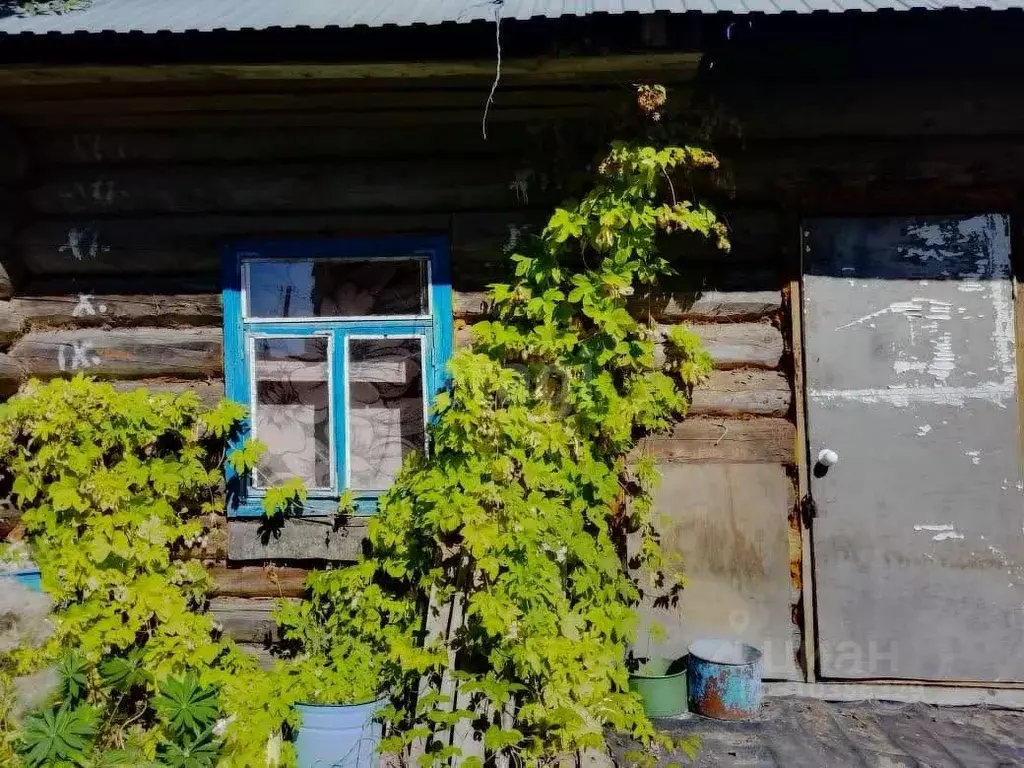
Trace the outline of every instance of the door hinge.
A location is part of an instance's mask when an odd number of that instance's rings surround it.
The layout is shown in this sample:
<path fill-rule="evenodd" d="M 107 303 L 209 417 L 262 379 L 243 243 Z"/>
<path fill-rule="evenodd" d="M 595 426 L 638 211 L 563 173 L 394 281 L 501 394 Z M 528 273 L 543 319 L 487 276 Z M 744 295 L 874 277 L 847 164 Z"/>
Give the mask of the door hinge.
<path fill-rule="evenodd" d="M 800 503 L 800 507 L 802 520 L 804 526 L 809 527 L 813 519 L 817 517 L 817 506 L 812 496 L 808 494 L 803 497 Z"/>

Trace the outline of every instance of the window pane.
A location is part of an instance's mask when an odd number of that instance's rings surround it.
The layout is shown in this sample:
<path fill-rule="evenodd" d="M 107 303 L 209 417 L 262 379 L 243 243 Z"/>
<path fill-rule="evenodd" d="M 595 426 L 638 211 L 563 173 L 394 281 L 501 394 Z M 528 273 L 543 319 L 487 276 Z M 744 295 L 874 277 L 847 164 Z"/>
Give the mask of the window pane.
<path fill-rule="evenodd" d="M 424 382 L 421 338 L 401 339 L 350 339 L 348 343 L 349 357 L 348 363 L 349 411 L 348 443 L 350 484 L 354 490 L 385 490 L 390 487 L 407 453 L 425 448 Z"/>
<path fill-rule="evenodd" d="M 298 476 L 311 488 L 330 488 L 332 484 L 328 361 L 329 357 L 329 340 L 325 337 L 300 338 L 258 338 L 254 340 L 256 397 L 253 420 L 255 436 L 268 447 L 257 469 L 255 480 L 257 487 L 267 487 Z"/>
<path fill-rule="evenodd" d="M 342 260 L 253 261 L 248 263 L 248 316 L 259 318 L 301 318 L 322 317 L 428 315 L 427 281 L 427 260 L 410 259 Z"/>

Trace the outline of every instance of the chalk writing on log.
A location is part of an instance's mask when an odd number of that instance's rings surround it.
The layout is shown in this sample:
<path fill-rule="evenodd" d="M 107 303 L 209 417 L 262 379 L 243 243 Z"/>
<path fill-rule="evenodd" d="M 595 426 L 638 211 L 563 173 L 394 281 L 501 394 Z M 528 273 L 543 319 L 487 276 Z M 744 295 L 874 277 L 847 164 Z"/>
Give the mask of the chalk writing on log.
<path fill-rule="evenodd" d="M 76 304 L 72 311 L 72 316 L 76 318 L 87 316 L 95 316 L 98 314 L 105 314 L 107 310 L 106 304 L 101 303 L 97 305 L 92 304 L 95 298 L 93 294 L 80 293 Z"/>
<path fill-rule="evenodd" d="M 58 247 L 58 251 L 62 253 L 70 252 L 76 260 L 95 259 L 100 252 L 109 252 L 111 247 L 100 245 L 98 230 L 91 227 L 73 227 L 68 230 L 66 243 Z"/>
<path fill-rule="evenodd" d="M 98 179 L 89 184 L 80 183 L 74 184 L 74 194 L 81 200 L 87 203 L 94 203 L 108 206 L 113 205 L 118 192 L 115 182 L 109 179 Z M 69 195 L 62 195 L 66 197 Z"/>
<path fill-rule="evenodd" d="M 528 191 L 530 178 L 533 174 L 532 170 L 526 169 L 516 170 L 513 180 L 509 182 L 509 187 L 515 194 L 517 201 L 524 204 L 528 204 Z"/>
<path fill-rule="evenodd" d="M 93 348 L 92 342 L 83 340 L 65 344 L 59 344 L 57 352 L 57 361 L 59 369 L 63 372 L 68 370 L 73 371 L 98 366 L 101 362 L 101 357 Z"/>

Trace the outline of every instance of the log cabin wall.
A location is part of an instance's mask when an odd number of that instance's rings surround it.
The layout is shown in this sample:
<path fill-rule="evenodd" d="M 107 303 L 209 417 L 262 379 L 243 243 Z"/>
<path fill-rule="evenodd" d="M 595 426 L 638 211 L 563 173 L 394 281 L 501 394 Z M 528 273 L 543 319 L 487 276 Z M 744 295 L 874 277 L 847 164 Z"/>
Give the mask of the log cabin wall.
<path fill-rule="evenodd" d="M 32 99 L 2 101 L 6 124 L 0 159 L 0 250 L 6 272 L 0 282 L 0 389 L 9 395 L 27 378 L 91 373 L 124 387 L 174 391 L 193 388 L 211 401 L 223 395 L 219 246 L 235 238 L 441 233 L 451 238 L 457 338 L 486 313 L 485 285 L 503 277 L 507 252 L 519 236 L 542 223 L 554 200 L 525 158 L 541 153 L 539 128 L 554 118 L 570 127 L 623 94 L 615 87 L 511 88 L 494 111 L 487 142 L 479 134 L 481 82 L 443 89 L 380 90 L 320 85 L 312 95 L 271 93 L 177 94 L 149 100 L 120 90 L 99 96 L 35 93 Z M 804 215 L 1005 211 L 1015 208 L 1024 155 L 1024 106 L 1015 83 L 980 83 L 956 90 L 944 82 L 750 82 L 735 79 L 715 84 L 714 93 L 740 126 L 741 142 L 722 151 L 732 196 L 720 207 L 732 230 L 733 251 L 721 256 L 690 255 L 679 280 L 653 301 L 636 301 L 635 312 L 664 324 L 689 321 L 705 341 L 717 365 L 711 380 L 695 391 L 691 417 L 640 447 L 656 454 L 664 480 L 658 503 L 667 547 L 683 557 L 690 584 L 678 611 L 647 611 L 668 628 L 670 650 L 682 651 L 693 636 L 741 635 L 765 649 L 769 678 L 803 679 L 805 537 L 797 511 L 798 400 L 795 396 L 791 288 L 799 274 L 799 220 Z M 362 550 L 359 523 L 337 532 L 323 521 L 291 521 L 269 545 L 262 543 L 256 522 L 233 521 L 212 517 L 205 542 L 196 552 L 214 572 L 213 608 L 226 631 L 259 652 L 272 636 L 270 610 L 276 597 L 299 597 L 306 569 L 328 560 L 349 560 Z M 385 109 L 400 98 L 402 110 Z"/>
<path fill-rule="evenodd" d="M 489 139 L 480 137 L 480 107 L 488 82 L 482 81 L 445 89 L 364 87 L 322 83 L 302 91 L 269 82 L 259 90 L 150 94 L 111 85 L 94 93 L 44 88 L 2 100 L 4 118 L 21 143 L 0 171 L 0 198 L 6 188 L 16 203 L 14 222 L 0 222 L 0 249 L 15 280 L 0 313 L 0 383 L 8 394 L 26 380 L 85 373 L 111 380 L 119 387 L 171 391 L 193 389 L 212 402 L 223 394 L 219 247 L 230 239 L 442 233 L 451 239 L 457 339 L 468 339 L 467 327 L 486 313 L 485 285 L 504 276 L 506 256 L 519 236 L 542 223 L 554 200 L 523 158 L 538 151 L 538 126 L 556 119 L 569 126 L 624 96 L 620 86 L 600 83 L 552 88 L 505 86 L 490 117 Z M 695 392 L 691 418 L 642 447 L 657 454 L 665 479 L 660 504 L 668 547 L 683 554 L 691 580 L 683 620 L 667 616 L 672 647 L 683 647 L 694 634 L 740 633 L 762 644 L 774 644 L 768 672 L 774 677 L 799 678 L 793 643 L 796 595 L 790 567 L 800 548 L 789 534 L 795 496 L 793 399 L 782 287 L 783 218 L 776 208 L 761 200 L 726 208 L 735 246 L 730 254 L 687 265 L 680 282 L 654 301 L 636 302 L 636 311 L 661 323 L 692 322 L 717 363 L 712 378 Z M 191 554 L 206 561 L 214 576 L 213 608 L 226 631 L 259 652 L 273 635 L 269 613 L 275 598 L 301 595 L 305 569 L 328 560 L 350 560 L 362 550 L 359 522 L 337 532 L 324 520 L 289 521 L 279 536 L 264 544 L 257 523 L 214 517 L 202 547 Z"/>
<path fill-rule="evenodd" d="M 12 281 L 6 267 L 13 263 L 14 235 L 19 219 L 19 189 L 23 182 L 27 169 L 27 151 L 14 130 L 0 126 L 0 266 L 0 327 L 0 396 L 7 396 L 17 389 L 19 378 L 17 367 L 3 354 L 14 340 L 19 337 L 22 329 L 18 312 L 12 312 L 9 301 L 13 293 Z"/>

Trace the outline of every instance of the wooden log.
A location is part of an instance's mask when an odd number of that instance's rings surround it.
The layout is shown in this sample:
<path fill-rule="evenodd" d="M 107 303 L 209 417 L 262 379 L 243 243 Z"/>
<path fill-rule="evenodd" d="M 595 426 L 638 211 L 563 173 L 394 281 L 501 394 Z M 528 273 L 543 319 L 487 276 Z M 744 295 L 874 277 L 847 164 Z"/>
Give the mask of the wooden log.
<path fill-rule="evenodd" d="M 18 134 L 11 128 L 5 126 L 0 128 L 0 186 L 12 186 L 23 178 L 28 168 L 28 153 Z"/>
<path fill-rule="evenodd" d="M 44 129 L 131 130 L 154 130 L 172 127 L 179 130 L 242 130 L 254 127 L 288 129 L 333 128 L 341 130 L 358 128 L 368 130 L 401 126 L 410 131 L 417 131 L 425 127 L 455 126 L 461 129 L 480 128 L 481 107 L 472 108 L 399 111 L 379 110 L 375 111 L 339 110 L 199 112 L 126 114 L 117 113 L 92 115 L 87 118 L 77 115 L 58 112 L 51 114 L 18 117 L 19 125 L 31 131 Z M 515 107 L 498 108 L 488 115 L 488 123 L 517 125 L 593 121 L 600 113 L 597 107 L 587 104 L 563 106 Z"/>
<path fill-rule="evenodd" d="M 655 319 L 670 322 L 685 320 L 755 319 L 777 312 L 781 307 L 781 280 L 774 241 L 767 241 L 758 247 L 759 255 L 751 247 L 738 249 L 717 259 L 694 261 L 682 259 L 676 266 L 678 273 L 665 279 L 658 292 L 649 296 L 637 296 L 631 303 L 631 309 L 637 317 L 646 317 L 649 308 Z M 511 278 L 513 265 L 508 254 L 507 237 L 504 241 L 496 232 L 459 230 L 460 215 L 454 218 L 453 283 L 461 292 L 454 309 L 457 315 L 466 320 L 482 319 L 490 310 L 485 288 L 493 282 L 508 282 Z"/>
<path fill-rule="evenodd" d="M 215 295 L 220 295 L 223 281 L 220 273 L 209 272 L 196 274 L 154 275 L 123 275 L 119 276 L 99 275 L 39 277 L 25 283 L 18 291 L 18 299 L 24 299 L 85 293 L 101 299 L 110 296 L 148 297 L 152 296 L 167 297 L 178 295 L 198 298 L 203 302 Z"/>
<path fill-rule="evenodd" d="M 645 440 L 639 452 L 651 454 L 660 462 L 780 463 L 790 465 L 795 464 L 795 426 L 789 420 L 774 418 L 736 419 L 720 419 L 699 417 L 684 420 L 673 425 L 669 434 L 653 436 Z"/>
<path fill-rule="evenodd" d="M 511 255 L 523 246 L 529 237 L 539 235 L 547 221 L 550 212 L 544 210 L 523 208 L 479 213 L 456 213 L 451 218 L 451 234 L 453 245 L 453 260 L 452 267 L 454 284 L 466 290 L 481 289 L 491 283 L 506 280 L 512 275 Z M 527 180 L 526 200 L 529 201 L 529 180 Z"/>
<path fill-rule="evenodd" d="M 0 353 L 0 396 L 6 397 L 15 394 L 27 377 L 26 372 L 24 368 L 19 361 L 6 354 Z"/>
<path fill-rule="evenodd" d="M 366 521 L 357 519 L 338 528 L 335 518 L 302 517 L 287 520 L 278 530 L 268 533 L 262 520 L 232 519 L 228 525 L 228 559 L 234 562 L 278 560 L 296 561 L 301 560 L 354 561 L 364 555 L 364 542 L 366 534 Z"/>
<path fill-rule="evenodd" d="M 48 98 L 44 91 L 39 98 L 24 97 L 4 103 L 3 112 L 8 115 L 29 117 L 43 115 L 76 116 L 86 125 L 94 115 L 170 114 L 174 113 L 342 111 L 446 110 L 480 108 L 481 94 L 478 89 L 425 88 L 394 90 L 349 89 L 326 92 L 312 91 L 252 91 L 192 92 L 160 95 L 88 96 L 77 98 Z M 624 100 L 622 90 L 605 88 L 584 89 L 565 87 L 561 88 L 505 88 L 497 93 L 491 109 L 495 111 L 512 107 L 518 108 L 583 105 L 606 109 L 620 105 Z"/>
<path fill-rule="evenodd" d="M 978 81 L 967 88 L 954 86 L 947 82 L 871 80 L 854 83 L 842 83 L 831 78 L 811 83 L 743 83 L 718 91 L 719 104 L 737 121 L 746 142 L 769 138 L 812 138 L 828 136 L 864 137 L 899 136 L 911 137 L 960 135 L 987 137 L 1019 133 L 1024 125 L 1024 96 L 1017 87 L 1008 83 Z"/>
<path fill-rule="evenodd" d="M 788 415 L 792 402 L 792 389 L 786 376 L 778 372 L 749 369 L 714 371 L 707 382 L 694 389 L 690 414 L 695 415 L 716 415 L 734 417 L 749 415 L 783 417 Z"/>
<path fill-rule="evenodd" d="M 745 367 L 774 369 L 780 365 L 784 350 L 784 342 L 782 334 L 778 328 L 766 323 L 721 323 L 690 326 L 701 339 L 705 348 L 712 357 L 718 369 L 728 369 Z M 456 330 L 454 343 L 458 349 L 471 345 L 473 333 L 470 325 L 461 325 Z M 655 361 L 658 366 L 664 364 L 666 358 L 664 338 L 669 328 L 664 326 L 657 331 L 660 338 L 655 353 Z"/>
<path fill-rule="evenodd" d="M 640 296 L 630 302 L 630 311 L 637 317 L 650 317 L 661 322 L 674 323 L 689 321 L 723 321 L 752 320 L 776 314 L 782 308 L 782 295 L 780 291 L 730 291 L 708 290 L 682 293 L 677 292 Z"/>
<path fill-rule="evenodd" d="M 239 643 L 246 643 L 261 646 L 266 646 L 281 639 L 272 613 L 280 602 L 279 598 L 258 597 L 254 598 L 230 597 L 214 597 L 209 601 L 208 610 L 220 627 L 222 633 Z"/>
<path fill-rule="evenodd" d="M 630 310 L 634 317 L 672 323 L 690 321 L 723 321 L 752 320 L 776 314 L 782 309 L 782 295 L 780 291 L 722 291 L 710 290 L 705 292 L 667 293 L 637 298 L 630 302 Z M 483 319 L 490 311 L 491 305 L 487 291 L 456 291 L 453 298 L 455 317 L 469 321 Z"/>
<path fill-rule="evenodd" d="M 391 79 L 407 81 L 430 80 L 477 77 L 489 82 L 494 70 L 494 61 L 487 59 L 476 61 L 457 61 L 287 64 L 197 64 L 37 66 L 7 67 L 0 71 L 0 87 L 35 87 L 103 84 L 111 81 L 138 84 L 174 83 L 181 84 L 233 83 L 240 81 L 301 81 Z M 509 82 L 518 80 L 545 83 L 576 80 L 581 74 L 588 73 L 621 76 L 625 73 L 658 73 L 661 79 L 694 75 L 703 54 L 688 53 L 655 53 L 516 59 L 503 61 L 503 75 Z"/>
<path fill-rule="evenodd" d="M 92 131 L 53 129 L 36 131 L 29 137 L 38 162 L 43 165 L 116 165 L 131 164 L 263 161 L 285 161 L 311 159 L 350 159 L 422 157 L 429 152 L 431 157 L 502 154 L 521 148 L 528 139 L 525 125 L 499 123 L 484 141 L 478 125 L 424 126 L 414 132 L 403 126 L 382 126 L 374 129 L 346 127 L 290 129 L 260 127 L 234 130 L 168 129 L 135 130 L 113 129 Z"/>
<path fill-rule="evenodd" d="M 10 250 L 5 243 L 0 243 L 0 299 L 8 299 L 14 294 L 13 282 L 6 266 L 10 263 Z"/>
<path fill-rule="evenodd" d="M 264 597 L 303 597 L 305 593 L 305 581 L 309 571 L 300 568 L 271 566 L 264 567 L 258 566 L 230 567 L 216 566 L 208 569 L 212 584 L 210 593 L 211 597 L 243 597 L 247 598 Z"/>
<path fill-rule="evenodd" d="M 71 293 L 57 293 L 23 296 L 10 301 L 13 312 L 31 328 L 110 326 L 187 326 L 220 325 L 223 318 L 220 293 L 194 294 L 116 294 L 82 291 Z M 0 307 L 0 341 L 2 338 L 3 309 Z"/>
<path fill-rule="evenodd" d="M 35 332 L 25 335 L 10 350 L 10 356 L 24 367 L 28 375 L 44 378 L 82 373 L 113 379 L 134 379 L 158 377 L 201 378 L 220 375 L 222 364 L 221 330 L 212 328 L 194 329 L 163 329 L 140 328 L 117 330 L 82 330 Z"/>
<path fill-rule="evenodd" d="M 108 276 L 169 274 L 191 286 L 200 274 L 206 277 L 205 286 L 196 290 L 215 291 L 220 289 L 221 246 L 231 241 L 264 238 L 366 237 L 407 234 L 444 234 L 448 232 L 450 218 L 447 214 L 425 215 L 308 216 L 176 216 L 94 220 L 87 218 L 58 219 L 33 223 L 20 235 L 18 246 L 20 256 L 30 273 L 48 278 L 59 276 Z M 93 294 L 142 292 L 142 283 L 125 280 L 121 284 L 80 282 L 80 290 Z M 193 289 L 183 287 L 173 291 L 173 284 L 163 282 L 164 290 L 177 293 Z M 465 244 L 473 254 L 473 241 Z M 33 285 L 32 292 L 46 291 Z"/>
<path fill-rule="evenodd" d="M 714 209 L 717 216 L 727 229 L 730 248 L 724 252 L 719 249 L 716 242 L 707 240 L 700 236 L 678 233 L 663 239 L 660 244 L 661 251 L 677 270 L 684 271 L 694 262 L 703 263 L 726 262 L 730 264 L 740 262 L 745 263 L 767 261 L 771 263 L 777 256 L 780 239 L 783 235 L 782 219 L 777 210 L 767 207 L 771 203 L 766 203 L 764 207 L 753 207 L 731 204 L 715 205 Z"/>
<path fill-rule="evenodd" d="M 840 199 L 855 194 L 866 196 L 876 190 L 894 192 L 908 200 L 919 199 L 913 190 L 922 190 L 934 197 L 932 189 L 973 191 L 979 189 L 998 187 L 1013 189 L 1024 172 L 1024 139 L 1016 137 L 987 137 L 975 139 L 895 139 L 792 141 L 751 144 L 748 151 L 724 160 L 724 167 L 731 175 L 735 195 L 744 201 L 810 202 L 816 210 L 830 205 L 832 197 Z"/>
<path fill-rule="evenodd" d="M 38 213 L 84 215 L 151 212 L 197 213 L 289 211 L 410 212 L 500 208 L 517 206 L 516 177 L 521 173 L 515 161 L 496 158 L 487 162 L 463 160 L 433 161 L 377 161 L 364 163 L 219 166 L 193 166 L 87 169 L 47 173 L 27 197 Z M 543 195 L 534 189 L 532 196 L 543 204 Z"/>
<path fill-rule="evenodd" d="M 143 388 L 153 393 L 162 393 L 176 395 L 189 391 L 195 393 L 206 407 L 214 407 L 225 395 L 225 388 L 223 380 L 193 381 L 182 381 L 150 380 L 117 381 L 111 382 L 115 389 L 121 391 L 132 391 Z M 226 558 L 226 540 L 223 544 Z"/>
<path fill-rule="evenodd" d="M 782 233 L 780 217 L 776 211 L 766 208 L 729 208 L 719 211 L 719 216 L 729 229 L 731 248 L 728 252 L 722 252 L 700 237 L 681 234 L 662 240 L 661 251 L 681 274 L 679 278 L 663 282 L 665 291 L 693 291 L 710 287 L 703 280 L 732 269 L 738 270 L 738 262 L 749 268 L 751 262 L 776 263 Z M 464 241 L 468 245 L 461 250 L 468 263 L 492 266 L 492 275 L 487 280 L 506 279 L 511 272 L 508 257 L 523 245 L 530 236 L 540 235 L 551 213 L 545 209 L 530 210 L 512 209 L 507 211 L 455 213 L 452 218 L 453 241 L 457 244 Z M 776 278 L 770 287 L 781 290 L 781 284 Z M 456 262 L 453 269 L 458 272 L 460 265 Z M 759 290 L 763 282 L 753 287 Z"/>
<path fill-rule="evenodd" d="M 729 228 L 733 247 L 726 253 L 718 251 L 699 238 L 680 235 L 664 239 L 661 250 L 679 273 L 663 281 L 651 303 L 668 307 L 670 314 L 680 304 L 713 291 L 773 291 L 780 295 L 782 284 L 777 268 L 781 231 L 780 217 L 774 210 L 763 208 L 735 208 L 720 213 Z M 510 256 L 525 245 L 529 238 L 540 234 L 549 217 L 549 211 L 540 209 L 513 209 L 505 211 L 462 213 L 452 215 L 453 265 L 454 284 L 463 291 L 478 291 L 455 308 L 468 316 L 484 314 L 485 300 L 482 291 L 490 283 L 510 280 L 513 266 Z"/>
<path fill-rule="evenodd" d="M 0 230 L 4 230 L 6 225 L 11 224 L 7 232 L 0 231 L 0 299 L 7 299 L 14 295 L 16 287 L 21 288 L 26 282 L 27 272 L 23 263 L 18 256 L 18 249 L 14 234 L 13 223 L 0 217 Z M 0 207 L 5 206 L 4 193 L 0 189 Z"/>
<path fill-rule="evenodd" d="M 701 339 L 707 352 L 711 355 L 717 368 L 724 369 L 743 367 L 752 367 L 772 369 L 779 367 L 784 351 L 784 340 L 780 329 L 768 323 L 716 323 L 689 326 Z M 663 338 L 667 331 L 667 327 L 663 327 L 659 330 Z"/>
<path fill-rule="evenodd" d="M 489 75 L 455 76 L 431 83 L 411 83 L 405 78 L 376 78 L 362 80 L 321 78 L 305 80 L 250 80 L 221 83 L 215 80 L 198 83 L 166 83 L 140 90 L 137 84 L 115 79 L 83 86 L 57 84 L 28 86 L 0 86 L 0 103 L 96 99 L 125 99 L 141 95 L 176 99 L 202 95 L 289 94 L 317 96 L 340 95 L 346 98 L 362 93 L 374 96 L 388 93 L 449 92 L 467 91 L 486 94 L 493 80 L 493 71 Z M 584 89 L 599 92 L 617 89 L 620 105 L 629 106 L 623 98 L 621 86 L 598 73 L 581 74 L 571 82 L 561 82 L 554 85 L 527 81 L 517 77 L 503 78 L 497 98 L 505 91 L 542 90 L 552 92 Z M 669 71 L 661 82 L 669 89 L 676 111 L 682 108 L 691 101 L 693 90 L 692 81 L 678 72 Z M 402 104 L 391 104 L 389 110 L 401 110 Z M 347 108 L 349 103 L 339 102 Z"/>
<path fill-rule="evenodd" d="M 781 292 L 782 284 L 780 273 L 780 262 L 774 250 L 770 256 L 766 254 L 761 261 L 749 262 L 733 262 L 726 260 L 719 260 L 696 262 L 684 262 L 677 267 L 678 273 L 666 277 L 659 287 L 659 295 L 692 294 L 701 294 L 711 291 L 729 292 L 742 291 L 768 291 Z"/>
<path fill-rule="evenodd" d="M 6 348 L 15 340 L 20 337 L 24 329 L 24 317 L 19 308 L 13 301 L 0 300 L 0 349 Z"/>
<path fill-rule="evenodd" d="M 151 217 L 93 220 L 85 218 L 47 220 L 31 224 L 19 236 L 19 255 L 29 271 L 37 276 L 23 293 L 52 294 L 64 292 L 109 293 L 212 292 L 220 289 L 221 245 L 234 240 L 305 238 L 369 237 L 408 234 L 449 234 L 451 217 L 445 214 L 417 215 L 315 216 L 217 216 Z M 544 215 L 530 209 L 489 214 L 477 227 L 460 223 L 451 233 L 453 284 L 456 288 L 478 289 L 511 273 L 507 252 L 511 228 L 535 225 Z M 161 281 L 159 290 L 147 290 L 148 281 L 106 277 L 129 275 L 174 274 L 181 287 L 169 280 Z M 54 281 L 54 277 L 77 277 L 77 281 Z"/>
<path fill-rule="evenodd" d="M 268 671 L 272 669 L 277 659 L 269 649 L 261 645 L 250 643 L 239 643 L 238 646 L 241 651 L 256 658 L 261 669 Z"/>
<path fill-rule="evenodd" d="M 18 237 L 18 255 L 30 273 L 39 276 L 162 274 L 219 275 L 222 245 L 228 241 L 264 238 L 375 236 L 402 234 L 451 234 L 453 285 L 460 290 L 480 291 L 489 284 L 510 278 L 512 265 L 509 256 L 531 232 L 538 233 L 547 219 L 547 211 L 525 208 L 478 214 L 315 216 L 182 216 L 94 219 L 85 216 L 32 222 Z M 736 217 L 751 234 L 738 242 L 730 254 L 694 263 L 685 252 L 676 255 L 681 275 L 664 281 L 663 292 L 651 300 L 664 306 L 670 320 L 677 307 L 716 290 L 733 291 L 781 290 L 777 267 L 776 235 L 771 233 L 771 217 L 755 214 Z M 81 283 L 73 290 L 91 293 L 132 293 L 144 291 L 126 279 L 119 288 Z M 218 290 L 220 281 L 209 280 L 210 288 L 194 290 Z M 187 292 L 165 284 L 164 292 L 175 293 Z M 46 289 L 32 285 L 27 292 L 44 293 Z"/>

